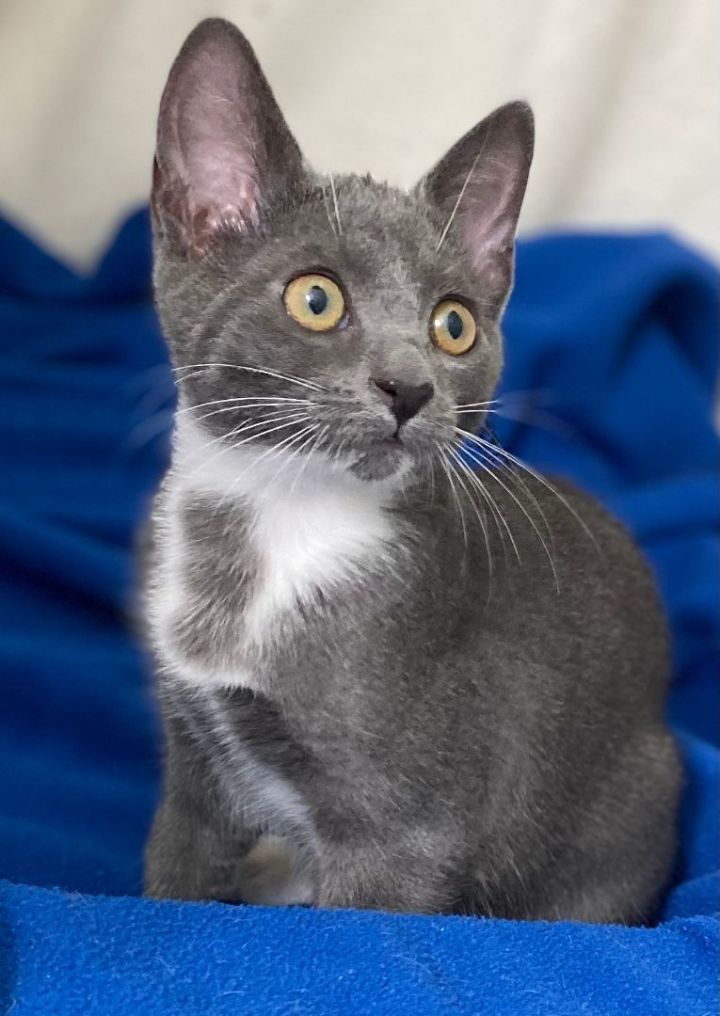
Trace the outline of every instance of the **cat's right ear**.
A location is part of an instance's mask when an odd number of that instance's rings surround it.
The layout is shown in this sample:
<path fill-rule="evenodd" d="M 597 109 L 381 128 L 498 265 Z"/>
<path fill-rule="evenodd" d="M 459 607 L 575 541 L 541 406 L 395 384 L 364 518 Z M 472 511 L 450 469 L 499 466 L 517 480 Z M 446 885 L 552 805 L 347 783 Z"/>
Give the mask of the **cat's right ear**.
<path fill-rule="evenodd" d="M 301 152 L 288 128 L 249 43 L 233 25 L 221 19 L 208 19 L 199 24 L 186 40 L 173 65 L 160 104 L 151 208 L 161 234 L 172 233 L 187 256 L 197 258 L 206 253 L 218 231 L 229 228 L 244 231 L 258 228 L 264 211 L 278 195 L 292 189 L 303 176 Z"/>

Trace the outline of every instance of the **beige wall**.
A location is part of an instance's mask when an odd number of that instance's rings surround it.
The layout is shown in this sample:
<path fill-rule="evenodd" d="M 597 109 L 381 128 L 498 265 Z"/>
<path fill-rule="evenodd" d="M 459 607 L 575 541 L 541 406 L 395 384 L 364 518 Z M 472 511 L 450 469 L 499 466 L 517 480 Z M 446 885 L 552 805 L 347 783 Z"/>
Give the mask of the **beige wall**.
<path fill-rule="evenodd" d="M 720 7 L 715 0 L 407 0 L 125 0 L 0 0 L 0 200 L 3 210 L 40 235 L 50 247 L 82 264 L 92 262 L 121 214 L 146 198 L 157 102 L 170 63 L 185 34 L 201 17 L 218 13 L 233 19 L 252 40 L 289 120 L 309 158 L 321 169 L 365 170 L 409 186 L 456 137 L 497 104 L 514 97 L 530 98 L 538 118 L 538 152 L 522 224 L 526 231 L 563 226 L 668 226 L 720 256 Z"/>

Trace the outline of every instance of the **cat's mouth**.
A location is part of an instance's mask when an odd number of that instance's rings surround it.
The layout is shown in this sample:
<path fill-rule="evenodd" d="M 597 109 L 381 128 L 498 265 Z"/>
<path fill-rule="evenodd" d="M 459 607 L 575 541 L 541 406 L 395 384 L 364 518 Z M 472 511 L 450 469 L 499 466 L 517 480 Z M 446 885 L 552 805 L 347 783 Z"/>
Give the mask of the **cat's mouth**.
<path fill-rule="evenodd" d="M 342 419 L 335 418 L 326 430 L 318 451 L 327 451 L 331 459 L 361 479 L 370 480 L 380 480 L 400 475 L 428 457 L 434 450 L 436 442 L 431 424 L 425 420 L 402 422 L 391 420 L 384 414 L 377 414 L 370 418 L 364 413 L 356 415 L 346 413 Z"/>
<path fill-rule="evenodd" d="M 401 434 L 397 432 L 388 436 L 379 437 L 374 440 L 354 449 L 354 456 L 350 466 L 350 471 L 362 479 L 371 480 L 382 480 L 401 473 L 409 465 L 411 458 L 411 453 Z"/>

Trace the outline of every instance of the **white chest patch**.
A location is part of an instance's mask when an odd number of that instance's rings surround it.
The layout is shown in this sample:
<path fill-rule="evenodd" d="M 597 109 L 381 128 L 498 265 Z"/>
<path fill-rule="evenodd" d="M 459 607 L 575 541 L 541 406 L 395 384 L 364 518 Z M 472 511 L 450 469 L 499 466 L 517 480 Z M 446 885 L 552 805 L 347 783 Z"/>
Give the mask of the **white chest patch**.
<path fill-rule="evenodd" d="M 385 510 L 402 483 L 401 475 L 383 482 L 363 482 L 323 455 L 261 458 L 262 452 L 228 448 L 218 454 L 217 445 L 207 452 L 207 436 L 196 426 L 184 420 L 177 439 L 175 482 L 186 496 L 195 493 L 209 494 L 220 500 L 241 500 L 253 513 L 250 537 L 259 562 L 259 579 L 256 593 L 246 608 L 244 628 L 248 648 L 260 649 L 273 639 L 280 623 L 286 621 L 298 603 L 312 603 L 318 590 L 328 595 L 341 584 L 386 560 L 390 567 L 395 533 L 389 513 Z M 178 564 L 182 556 L 182 548 L 178 548 Z"/>
<path fill-rule="evenodd" d="M 262 576 L 258 594 L 250 606 L 247 617 L 248 631 L 255 641 L 261 641 L 273 619 L 299 601 L 309 602 L 317 589 L 327 593 L 335 586 L 368 566 L 373 558 L 388 552 L 393 533 L 381 499 L 374 493 L 363 489 L 363 485 L 320 475 L 313 464 L 311 476 L 302 477 L 292 491 L 292 481 L 264 486 L 261 494 L 252 494 L 249 498 L 256 514 L 253 537 L 261 562 Z"/>

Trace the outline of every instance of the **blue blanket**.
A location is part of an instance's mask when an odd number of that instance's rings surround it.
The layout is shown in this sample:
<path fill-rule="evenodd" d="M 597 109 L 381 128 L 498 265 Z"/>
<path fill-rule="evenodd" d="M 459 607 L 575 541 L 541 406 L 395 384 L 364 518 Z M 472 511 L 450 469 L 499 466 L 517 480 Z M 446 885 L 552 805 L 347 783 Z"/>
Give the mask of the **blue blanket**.
<path fill-rule="evenodd" d="M 19 1016 L 203 1014 L 534 1014 L 671 1014 L 706 1016 L 717 1011 L 718 901 L 718 575 L 719 567 L 718 442 L 711 422 L 718 363 L 718 279 L 706 262 L 663 235 L 547 237 L 520 245 L 516 291 L 506 318 L 508 361 L 503 383 L 506 392 L 531 392 L 531 411 L 517 412 L 519 396 L 507 396 L 509 418 L 496 425 L 502 442 L 538 467 L 568 475 L 600 497 L 631 527 L 655 569 L 674 634 L 674 683 L 670 712 L 683 748 L 687 773 L 676 874 L 656 926 L 644 928 L 590 926 L 151 902 L 139 898 L 142 847 L 158 788 L 158 726 L 142 652 L 128 634 L 123 608 L 132 580 L 131 537 L 166 462 L 174 391 L 150 301 L 148 224 L 143 212 L 126 222 L 94 275 L 75 275 L 7 224 L 0 225 L 0 773 L 0 965 L 0 1011 Z"/>

